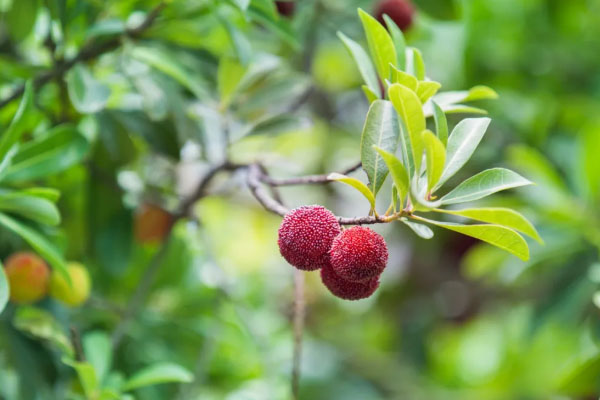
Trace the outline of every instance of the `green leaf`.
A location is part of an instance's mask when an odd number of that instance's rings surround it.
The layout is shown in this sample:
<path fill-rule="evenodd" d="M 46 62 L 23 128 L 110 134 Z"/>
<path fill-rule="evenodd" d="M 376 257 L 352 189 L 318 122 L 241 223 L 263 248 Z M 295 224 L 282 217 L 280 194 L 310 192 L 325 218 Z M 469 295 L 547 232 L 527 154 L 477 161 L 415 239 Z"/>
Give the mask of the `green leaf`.
<path fill-rule="evenodd" d="M 375 208 L 375 197 L 367 185 L 357 179 L 344 175 L 337 173 L 332 173 L 327 176 L 329 180 L 337 181 L 345 183 L 353 187 L 359 191 L 369 202 L 373 211 Z"/>
<path fill-rule="evenodd" d="M 84 353 L 86 358 L 93 367 L 96 375 L 101 383 L 110 371 L 110 369 L 112 362 L 112 353 L 110 337 L 104 332 L 96 331 L 85 334 L 82 341 Z"/>
<path fill-rule="evenodd" d="M 410 143 L 410 147 L 412 151 L 412 159 L 417 172 L 421 170 L 422 157 L 424 149 L 424 144 L 422 140 L 422 132 L 425 130 L 426 126 L 421 103 L 416 94 L 408 88 L 400 84 L 393 84 L 388 91 L 390 99 L 401 118 L 407 130 Z"/>
<path fill-rule="evenodd" d="M 418 220 L 425 222 L 473 237 L 498 247 L 516 256 L 525 261 L 529 260 L 529 249 L 527 243 L 518 233 L 511 229 L 502 226 L 490 224 L 482 224 L 466 225 L 432 220 L 416 216 L 412 217 Z"/>
<path fill-rule="evenodd" d="M 126 381 L 123 387 L 123 391 L 128 391 L 142 387 L 163 383 L 174 382 L 178 382 L 187 383 L 192 382 L 194 378 L 193 374 L 183 367 L 176 364 L 166 363 L 161 363 L 150 366 L 134 374 L 130 379 Z"/>
<path fill-rule="evenodd" d="M 0 213 L 0 225 L 13 232 L 22 238 L 58 271 L 70 282 L 70 276 L 67 271 L 65 263 L 62 257 L 55 247 L 44 237 L 36 231 L 12 218 L 5 214 Z"/>
<path fill-rule="evenodd" d="M 60 197 L 60 191 L 52 188 L 38 187 L 34 187 L 30 188 L 22 189 L 21 192 L 22 193 L 41 198 L 48 200 L 54 203 L 56 203 Z"/>
<path fill-rule="evenodd" d="M 228 57 L 223 57 L 220 61 L 217 76 L 217 84 L 221 102 L 221 106 L 223 109 L 227 108 L 246 71 L 246 68 L 235 59 Z"/>
<path fill-rule="evenodd" d="M 9 299 L 10 289 L 8 281 L 4 271 L 4 267 L 0 261 L 0 314 L 3 312 Z"/>
<path fill-rule="evenodd" d="M 476 86 L 467 91 L 450 91 L 441 93 L 435 96 L 434 99 L 440 106 L 472 101 L 498 98 L 498 94 L 491 88 L 484 86 Z"/>
<path fill-rule="evenodd" d="M 406 42 L 403 34 L 401 30 L 393 20 L 385 13 L 383 17 L 386 24 L 386 26 L 391 35 L 394 46 L 396 50 L 397 60 L 397 67 L 401 70 L 405 70 L 406 66 Z"/>
<path fill-rule="evenodd" d="M 435 123 L 437 136 L 444 145 L 445 146 L 447 145 L 448 137 L 448 125 L 445 113 L 438 104 L 432 101 L 434 112 L 433 116 L 434 116 Z"/>
<path fill-rule="evenodd" d="M 60 223 L 60 215 L 58 210 L 54 203 L 46 199 L 21 192 L 9 190 L 0 190 L 0 210 L 20 215 L 24 217 L 43 224 L 52 225 L 56 225 Z"/>
<path fill-rule="evenodd" d="M 429 193 L 439 180 L 442 174 L 444 168 L 446 155 L 446 149 L 440 140 L 431 131 L 427 130 L 423 134 L 423 140 L 425 145 L 425 149 L 427 165 L 427 177 L 428 181 L 427 190 Z"/>
<path fill-rule="evenodd" d="M 412 48 L 413 55 L 411 60 L 413 65 L 409 68 L 415 76 L 419 81 L 423 81 L 426 77 L 425 66 L 421 52 L 416 48 Z"/>
<path fill-rule="evenodd" d="M 149 65 L 167 75 L 188 89 L 198 98 L 206 97 L 207 92 L 198 73 L 192 73 L 182 66 L 172 54 L 165 50 L 157 47 L 145 47 L 137 46 L 130 51 L 132 57 Z"/>
<path fill-rule="evenodd" d="M 70 356 L 73 355 L 73 349 L 70 341 L 62 329 L 61 325 L 57 322 L 53 315 L 48 312 L 38 308 L 27 306 L 22 306 L 17 309 L 13 322 L 15 328 L 32 336 L 48 341 L 59 348 L 65 354 Z"/>
<path fill-rule="evenodd" d="M 588 195 L 592 200 L 599 197 L 600 193 L 600 158 L 597 153 L 600 148 L 600 120 L 593 123 L 589 123 L 583 130 L 580 136 L 580 143 L 582 155 L 580 162 L 587 187 Z"/>
<path fill-rule="evenodd" d="M 418 80 L 412 75 L 400 70 L 393 66 L 391 66 L 392 70 L 392 82 L 401 84 L 407 87 L 413 91 L 416 92 L 419 84 Z"/>
<path fill-rule="evenodd" d="M 434 235 L 433 231 L 428 227 L 428 226 L 411 221 L 403 217 L 399 220 L 402 222 L 406 225 L 416 234 L 420 237 L 424 239 L 431 239 Z"/>
<path fill-rule="evenodd" d="M 227 18 L 220 18 L 220 19 L 228 34 L 231 42 L 235 50 L 237 56 L 240 61 L 243 65 L 247 65 L 250 60 L 252 56 L 252 47 L 250 42 L 242 32 Z"/>
<path fill-rule="evenodd" d="M 81 113 L 94 113 L 103 109 L 107 102 L 110 96 L 110 91 L 109 87 L 97 81 L 88 69 L 79 62 L 67 73 L 66 78 L 69 96 L 75 109 Z"/>
<path fill-rule="evenodd" d="M 376 146 L 373 146 L 383 159 L 389 169 L 392 176 L 397 193 L 400 200 L 400 208 L 403 207 L 404 198 L 406 197 L 409 191 L 409 175 L 401 161 L 393 154 L 384 150 Z"/>
<path fill-rule="evenodd" d="M 453 130 L 448 140 L 446 163 L 442 176 L 436 186 L 436 189 L 440 187 L 459 170 L 468 161 L 483 137 L 491 120 L 488 118 L 467 118 L 458 123 Z"/>
<path fill-rule="evenodd" d="M 27 119 L 31 110 L 33 109 L 33 84 L 29 80 L 26 84 L 23 96 L 16 113 L 6 131 L 2 135 L 0 139 L 0 160 L 4 160 L 12 146 L 20 139 L 26 128 L 27 123 Z"/>
<path fill-rule="evenodd" d="M 464 181 L 447 194 L 441 198 L 443 204 L 453 204 L 477 200 L 497 192 L 508 189 L 533 184 L 528 180 L 510 170 L 502 168 L 494 168 L 485 170 Z"/>
<path fill-rule="evenodd" d="M 87 399 L 94 399 L 98 397 L 98 393 L 100 388 L 97 376 L 93 367 L 90 363 L 86 362 L 79 362 L 67 357 L 63 357 L 62 360 L 63 363 L 70 366 L 75 369 L 82 387 Z"/>
<path fill-rule="evenodd" d="M 341 32 L 336 33 L 344 44 L 346 48 L 353 58 L 366 85 L 370 90 L 378 99 L 382 96 L 376 72 L 371 60 L 363 48 L 356 42 L 345 35 Z"/>
<path fill-rule="evenodd" d="M 250 136 L 272 134 L 279 134 L 289 132 L 298 128 L 301 124 L 299 118 L 293 115 L 285 114 L 278 114 L 276 115 L 269 115 L 264 117 L 250 125 L 247 131 L 241 136 Z"/>
<path fill-rule="evenodd" d="M 544 243 L 533 225 L 521 214 L 509 208 L 477 208 L 473 209 L 454 210 L 438 209 L 434 211 L 465 217 L 483 222 L 495 224 L 507 227 L 523 233 L 531 237 L 540 243 Z"/>
<path fill-rule="evenodd" d="M 379 98 L 367 85 L 362 85 L 361 87 L 369 103 L 369 104 L 373 102 Z"/>
<path fill-rule="evenodd" d="M 437 82 L 433 81 L 420 81 L 416 90 L 416 92 L 420 100 L 424 104 L 428 100 L 441 88 L 441 84 Z"/>
<path fill-rule="evenodd" d="M 358 12 L 367 38 L 368 46 L 377 71 L 381 80 L 390 79 L 390 63 L 395 64 L 397 60 L 397 56 L 394 44 L 387 30 L 373 17 L 359 8 Z"/>
<path fill-rule="evenodd" d="M 526 171 L 528 175 L 533 177 L 537 184 L 544 183 L 544 186 L 549 186 L 560 192 L 568 193 L 569 191 L 559 173 L 549 160 L 541 153 L 536 149 L 522 145 L 512 145 L 507 152 L 507 156 L 511 165 L 522 171 Z"/>
<path fill-rule="evenodd" d="M 81 161 L 87 154 L 90 148 L 90 144 L 73 125 L 61 125 L 51 130 L 44 136 L 22 145 L 17 153 L 13 158 L 12 165 L 5 170 L 0 176 L 0 181 L 11 182 L 27 181 L 51 175 L 64 170 Z"/>
<path fill-rule="evenodd" d="M 381 100 L 376 100 L 371 105 L 367 114 L 361 138 L 361 143 L 360 147 L 362 167 L 368 177 L 371 191 L 375 196 L 383 184 L 388 174 L 388 169 L 381 157 L 373 148 L 373 146 L 379 147 L 386 151 L 394 153 L 397 148 L 398 142 L 399 128 L 396 113 L 393 106 L 389 101 Z"/>

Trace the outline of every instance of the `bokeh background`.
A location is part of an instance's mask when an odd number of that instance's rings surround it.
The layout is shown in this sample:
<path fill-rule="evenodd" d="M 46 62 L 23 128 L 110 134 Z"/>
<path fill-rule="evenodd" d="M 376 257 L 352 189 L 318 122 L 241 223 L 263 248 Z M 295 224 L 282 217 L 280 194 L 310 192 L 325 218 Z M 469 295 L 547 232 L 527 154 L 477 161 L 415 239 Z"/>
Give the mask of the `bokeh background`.
<path fill-rule="evenodd" d="M 413 0 L 416 10 L 414 25 L 405 33 L 408 44 L 422 50 L 429 77 L 443 83 L 443 90 L 459 90 L 482 84 L 496 89 L 500 99 L 480 102 L 493 120 L 478 152 L 460 174 L 462 179 L 493 165 L 512 167 L 537 185 L 494 196 L 485 204 L 515 207 L 534 222 L 546 244 L 530 243 L 532 259 L 525 262 L 467 237 L 437 229 L 432 240 L 419 239 L 402 223 L 374 227 L 388 242 L 391 259 L 375 296 L 350 303 L 330 296 L 315 273 L 306 273 L 306 320 L 300 398 L 314 400 L 431 399 L 596 399 L 600 394 L 600 266 L 600 0 Z M 87 142 L 80 156 L 49 174 L 33 175 L 33 181 L 61 190 L 62 224 L 45 231 L 69 259 L 84 262 L 93 277 L 92 298 L 82 307 L 68 308 L 49 298 L 36 306 L 52 314 L 65 330 L 74 325 L 84 335 L 95 331 L 113 335 L 123 317 L 122 311 L 161 244 L 136 241 L 136 215 L 142 204 L 152 203 L 174 212 L 181 195 L 190 193 L 200 176 L 227 153 L 236 162 L 260 160 L 278 177 L 325 173 L 345 168 L 359 160 L 360 135 L 368 105 L 360 89 L 360 75 L 335 32 L 339 31 L 364 44 L 357 8 L 373 12 L 376 3 L 369 0 L 297 0 L 294 16 L 275 19 L 254 10 L 242 12 L 244 1 L 169 1 L 154 25 L 138 37 L 123 38 L 115 48 L 67 73 L 68 89 L 53 81 L 36 92 L 35 136 L 60 122 L 76 123 Z M 194 209 L 195 220 L 177 222 L 143 306 L 127 326 L 112 361 L 112 371 L 126 375 L 152 362 L 169 360 L 194 372 L 192 383 L 159 385 L 134 392 L 138 399 L 275 400 L 289 398 L 292 345 L 293 270 L 279 254 L 276 241 L 280 217 L 267 213 L 249 194 L 240 173 L 221 175 Z M 140 20 L 157 4 L 151 1 L 0 0 L 0 94 L 8 95 L 15 86 L 53 65 L 53 57 L 70 57 L 92 40 L 103 44 Z M 57 348 L 14 326 L 15 305 L 0 314 L 0 399 L 84 399 L 71 368 L 61 364 Z M 340 185 L 286 187 L 281 191 L 287 206 L 319 203 L 342 215 L 363 215 L 368 209 L 362 198 Z M 239 73 L 234 61 L 225 78 L 217 76 L 217 66 L 231 58 L 247 66 L 244 90 L 230 101 L 223 100 L 223 82 Z M 0 231 L 0 254 L 4 257 L 28 246 L 8 232 Z M 2 121 L 7 125 L 19 104 L 15 101 L 0 110 Z"/>

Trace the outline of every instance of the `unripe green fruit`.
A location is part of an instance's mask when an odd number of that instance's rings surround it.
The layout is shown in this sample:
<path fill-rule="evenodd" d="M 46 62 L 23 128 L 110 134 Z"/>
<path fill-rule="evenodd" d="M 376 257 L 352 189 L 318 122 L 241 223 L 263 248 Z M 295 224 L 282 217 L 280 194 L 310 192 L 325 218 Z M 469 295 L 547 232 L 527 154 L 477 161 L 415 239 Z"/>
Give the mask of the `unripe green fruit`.
<path fill-rule="evenodd" d="M 57 271 L 54 271 L 51 278 L 50 287 L 50 295 L 56 299 L 70 306 L 79 306 L 87 300 L 90 294 L 91 288 L 91 282 L 89 274 L 87 270 L 82 264 L 76 262 L 72 262 L 67 264 L 67 271 L 71 280 L 71 286 L 67 281 L 63 275 Z"/>
<path fill-rule="evenodd" d="M 28 304 L 33 303 L 41 299 L 47 294 L 49 282 L 50 272 L 48 267 L 44 260 L 35 254 L 30 252 L 21 252 L 11 255 L 5 262 L 5 271 L 10 289 L 10 300 L 15 303 L 20 304 Z"/>

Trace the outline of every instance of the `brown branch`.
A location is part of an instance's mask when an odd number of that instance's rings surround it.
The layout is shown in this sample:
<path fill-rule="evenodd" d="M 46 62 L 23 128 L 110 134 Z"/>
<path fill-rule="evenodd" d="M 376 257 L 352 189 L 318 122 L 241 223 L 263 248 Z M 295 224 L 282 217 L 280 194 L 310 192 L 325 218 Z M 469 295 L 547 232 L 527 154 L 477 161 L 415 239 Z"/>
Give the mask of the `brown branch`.
<path fill-rule="evenodd" d="M 33 83 L 34 88 L 38 89 L 44 86 L 53 80 L 61 77 L 79 62 L 85 62 L 96 58 L 120 46 L 123 38 L 137 38 L 143 34 L 148 28 L 150 28 L 166 5 L 163 0 L 153 9 L 148 14 L 144 21 L 136 27 L 126 30 L 122 36 L 102 42 L 98 42 L 93 40 L 84 45 L 76 55 L 72 58 L 63 62 L 56 64 L 54 68 L 41 74 L 34 78 Z M 21 97 L 24 93 L 25 85 L 23 84 L 16 89 L 7 97 L 0 101 L 0 109 L 13 101 Z"/>
<path fill-rule="evenodd" d="M 248 167 L 247 183 L 253 195 L 265 209 L 281 216 L 285 216 L 289 211 L 282 203 L 270 195 L 265 189 L 264 185 L 271 186 L 298 185 L 303 184 L 323 184 L 331 182 L 326 175 L 317 175 L 285 179 L 274 179 L 263 173 L 260 165 L 251 163 Z M 339 223 L 343 225 L 360 225 L 386 223 L 393 221 L 404 215 L 404 211 L 400 213 L 387 216 L 341 217 L 337 216 Z M 355 170 L 361 166 L 356 165 L 342 172 L 347 173 Z"/>
<path fill-rule="evenodd" d="M 73 347 L 75 360 L 79 362 L 84 362 L 86 360 L 82 345 L 80 331 L 72 324 L 69 329 L 70 333 L 70 339 Z"/>
<path fill-rule="evenodd" d="M 270 186 L 290 186 L 294 185 L 315 184 L 321 184 L 326 183 L 333 182 L 333 180 L 328 178 L 329 174 L 319 175 L 312 175 L 300 177 L 286 178 L 283 179 L 279 178 L 273 178 L 265 174 L 261 177 L 261 181 L 266 184 Z M 345 175 L 353 172 L 360 168 L 362 164 L 359 162 L 344 170 L 339 172 L 340 174 Z"/>

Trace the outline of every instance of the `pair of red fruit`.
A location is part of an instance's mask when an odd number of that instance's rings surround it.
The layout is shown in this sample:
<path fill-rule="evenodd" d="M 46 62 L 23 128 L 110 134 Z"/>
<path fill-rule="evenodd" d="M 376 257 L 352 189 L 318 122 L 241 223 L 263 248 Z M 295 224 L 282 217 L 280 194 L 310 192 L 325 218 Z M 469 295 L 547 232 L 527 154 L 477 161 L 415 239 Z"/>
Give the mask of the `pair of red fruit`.
<path fill-rule="evenodd" d="M 332 294 L 343 299 L 356 300 L 368 297 L 379 287 L 379 277 L 387 264 L 388 252 L 385 241 L 381 235 L 366 227 L 356 226 L 343 230 L 334 214 L 320 205 L 298 207 L 286 214 L 279 229 L 279 237 L 278 242 L 281 254 L 289 263 L 299 269 L 308 271 L 320 269 L 322 281 Z"/>

